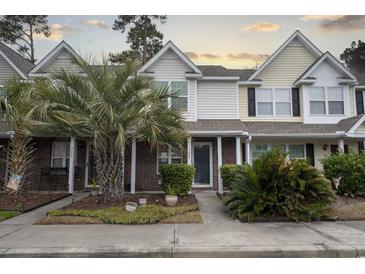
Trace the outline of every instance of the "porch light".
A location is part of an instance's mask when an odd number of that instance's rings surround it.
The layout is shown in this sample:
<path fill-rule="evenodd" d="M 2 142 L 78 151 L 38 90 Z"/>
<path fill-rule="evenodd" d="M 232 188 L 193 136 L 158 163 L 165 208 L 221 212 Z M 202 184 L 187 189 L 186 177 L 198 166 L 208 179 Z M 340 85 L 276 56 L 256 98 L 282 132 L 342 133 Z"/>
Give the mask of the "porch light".
<path fill-rule="evenodd" d="M 323 145 L 323 150 L 326 151 L 328 147 L 328 145 L 326 144 Z"/>

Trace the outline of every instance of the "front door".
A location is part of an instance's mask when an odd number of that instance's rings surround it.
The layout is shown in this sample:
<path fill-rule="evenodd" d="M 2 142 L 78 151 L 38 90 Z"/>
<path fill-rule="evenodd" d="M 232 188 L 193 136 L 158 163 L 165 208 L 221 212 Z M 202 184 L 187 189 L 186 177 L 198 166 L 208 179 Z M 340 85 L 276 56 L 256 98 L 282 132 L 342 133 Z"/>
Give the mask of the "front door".
<path fill-rule="evenodd" d="M 212 185 L 212 143 L 202 142 L 194 142 L 193 145 L 193 160 L 194 166 L 196 170 L 193 187 L 208 187 Z"/>

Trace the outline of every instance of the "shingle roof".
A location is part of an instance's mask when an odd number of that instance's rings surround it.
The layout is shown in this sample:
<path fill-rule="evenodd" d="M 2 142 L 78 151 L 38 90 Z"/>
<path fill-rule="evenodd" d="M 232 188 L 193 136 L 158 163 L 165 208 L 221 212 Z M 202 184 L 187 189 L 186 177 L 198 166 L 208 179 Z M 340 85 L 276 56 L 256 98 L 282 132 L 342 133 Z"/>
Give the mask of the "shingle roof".
<path fill-rule="evenodd" d="M 353 126 L 363 115 L 359 115 L 341 120 L 338 124 L 305 124 L 301 122 L 264 122 L 260 121 L 254 122 L 243 122 L 239 120 L 201 120 L 185 122 L 186 128 L 189 131 L 240 131 L 247 132 L 250 134 L 266 135 L 291 134 L 299 135 L 314 134 L 334 134 L 338 131 L 349 131 Z"/>
<path fill-rule="evenodd" d="M 220 65 L 199 65 L 198 68 L 202 71 L 203 75 L 203 76 L 220 77 L 233 77 L 235 76 L 240 77 L 240 81 L 244 81 L 249 79 L 248 78 L 255 72 L 255 69 L 228 69 Z"/>
<path fill-rule="evenodd" d="M 4 44 L 0 42 L 0 49 L 11 61 L 14 65 L 18 67 L 20 71 L 27 76 L 29 72 L 34 66 L 32 63 L 22 56 L 15 51 Z"/>

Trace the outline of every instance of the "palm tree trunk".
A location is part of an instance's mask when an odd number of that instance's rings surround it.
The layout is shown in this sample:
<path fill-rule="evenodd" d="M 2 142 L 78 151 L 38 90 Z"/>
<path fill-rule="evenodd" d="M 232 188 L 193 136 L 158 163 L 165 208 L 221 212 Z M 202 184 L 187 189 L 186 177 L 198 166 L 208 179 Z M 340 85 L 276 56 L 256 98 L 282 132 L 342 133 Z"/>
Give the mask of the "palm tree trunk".
<path fill-rule="evenodd" d="M 124 172 L 125 150 L 125 146 L 122 147 L 121 151 L 116 151 L 112 144 L 108 149 L 95 149 L 96 161 L 96 166 L 97 178 L 104 201 L 119 201 L 124 192 Z"/>

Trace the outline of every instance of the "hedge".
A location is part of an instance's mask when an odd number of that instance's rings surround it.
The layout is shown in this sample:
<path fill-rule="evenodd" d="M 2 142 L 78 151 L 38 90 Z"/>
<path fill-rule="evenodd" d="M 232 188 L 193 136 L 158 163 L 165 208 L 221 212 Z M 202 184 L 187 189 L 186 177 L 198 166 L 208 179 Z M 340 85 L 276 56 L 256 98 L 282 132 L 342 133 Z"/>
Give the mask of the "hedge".
<path fill-rule="evenodd" d="M 242 169 L 243 167 L 243 165 L 231 164 L 224 164 L 220 169 L 220 174 L 222 179 L 223 185 L 225 189 L 230 190 L 236 174 L 237 174 L 237 169 Z"/>
<path fill-rule="evenodd" d="M 185 164 L 168 164 L 160 166 L 160 172 L 162 179 L 162 183 L 164 191 L 169 191 L 169 193 L 172 189 L 174 193 L 179 196 L 186 196 L 191 189 L 193 181 L 195 174 L 195 169 L 193 166 Z"/>

